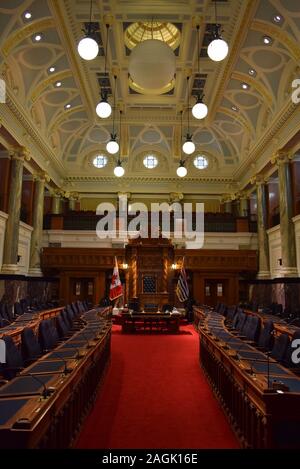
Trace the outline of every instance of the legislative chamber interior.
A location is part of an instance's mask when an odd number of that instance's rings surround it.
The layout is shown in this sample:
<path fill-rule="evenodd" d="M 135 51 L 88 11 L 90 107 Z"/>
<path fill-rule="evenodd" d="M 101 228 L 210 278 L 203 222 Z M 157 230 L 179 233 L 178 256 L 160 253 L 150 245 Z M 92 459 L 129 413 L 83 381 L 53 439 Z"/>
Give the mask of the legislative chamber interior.
<path fill-rule="evenodd" d="M 293 0 L 58 0 L 0 0 L 0 460 L 3 449 L 72 450 L 195 449 L 199 450 L 300 449 L 300 5 Z"/>

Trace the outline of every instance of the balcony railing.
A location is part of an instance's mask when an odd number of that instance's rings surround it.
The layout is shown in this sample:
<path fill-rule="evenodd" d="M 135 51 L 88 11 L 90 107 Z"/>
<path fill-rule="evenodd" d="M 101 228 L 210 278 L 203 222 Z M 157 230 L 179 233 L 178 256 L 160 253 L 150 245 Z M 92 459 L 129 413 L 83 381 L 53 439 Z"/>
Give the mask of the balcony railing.
<path fill-rule="evenodd" d="M 73 212 L 63 215 L 59 215 L 49 214 L 44 217 L 44 230 L 59 230 L 74 231 L 78 230 L 87 231 L 95 231 L 98 222 L 103 216 L 88 212 Z M 204 232 L 224 232 L 228 233 L 241 232 L 257 232 L 257 222 L 252 220 L 248 217 L 237 217 L 233 215 L 225 213 L 206 213 L 204 216 Z M 171 215 L 170 222 L 170 229 L 172 233 L 174 230 L 174 219 Z M 194 213 L 193 230 L 196 228 L 195 217 Z M 128 217 L 128 222 L 134 218 L 129 216 Z M 161 226 L 161 218 L 160 220 L 160 228 Z"/>

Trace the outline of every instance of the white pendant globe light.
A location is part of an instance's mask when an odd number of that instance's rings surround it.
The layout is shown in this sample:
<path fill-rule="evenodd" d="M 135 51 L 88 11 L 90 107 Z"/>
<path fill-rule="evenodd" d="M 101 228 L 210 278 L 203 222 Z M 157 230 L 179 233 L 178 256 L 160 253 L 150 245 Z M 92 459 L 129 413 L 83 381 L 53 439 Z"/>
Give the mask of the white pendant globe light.
<path fill-rule="evenodd" d="M 208 113 L 208 109 L 207 105 L 203 103 L 203 100 L 204 96 L 203 92 L 198 92 L 197 100 L 193 107 L 192 108 L 192 115 L 197 119 L 202 119 L 206 117 Z M 198 24 L 196 28 L 197 28 L 198 37 L 197 46 L 197 61 L 198 65 L 197 70 L 198 75 L 200 78 L 200 25 Z"/>
<path fill-rule="evenodd" d="M 181 160 L 179 164 L 179 166 L 176 171 L 178 176 L 181 177 L 185 177 L 187 174 L 187 170 L 184 165 L 184 162 Z"/>
<path fill-rule="evenodd" d="M 189 95 L 189 76 L 187 76 L 187 108 L 188 112 L 187 125 L 187 130 L 186 139 L 182 146 L 182 149 L 184 153 L 188 155 L 192 154 L 195 150 L 195 145 L 193 141 L 192 140 L 192 135 L 190 132 L 190 116 Z M 181 114 L 181 136 L 182 134 L 182 112 Z"/>
<path fill-rule="evenodd" d="M 117 165 L 114 169 L 114 175 L 117 177 L 122 177 L 125 173 L 125 171 L 121 164 L 121 162 L 122 161 L 118 160 Z"/>
<path fill-rule="evenodd" d="M 133 82 L 144 90 L 149 90 L 149 92 L 154 93 L 161 94 L 161 90 L 173 80 L 176 70 L 176 60 L 174 52 L 168 44 L 164 41 L 151 38 L 142 41 L 133 48 L 129 58 L 129 66 L 128 68 L 130 76 Z"/>
<path fill-rule="evenodd" d="M 101 93 L 101 100 L 96 107 L 96 111 L 97 115 L 101 118 L 108 118 L 111 114 L 112 110 L 111 106 L 107 101 L 107 96 L 103 93 Z"/>
<path fill-rule="evenodd" d="M 116 93 L 117 89 L 116 84 L 117 77 L 115 74 L 114 79 L 114 93 L 113 112 L 113 126 L 110 139 L 106 145 L 106 149 L 109 153 L 114 155 L 115 154 L 119 151 L 119 143 L 116 141 L 117 135 L 115 132 L 115 126 L 116 106 Z M 120 116 L 121 118 L 121 113 Z"/>
<path fill-rule="evenodd" d="M 194 105 L 192 109 L 192 115 L 197 119 L 202 119 L 206 117 L 208 113 L 208 108 L 206 104 L 202 101 L 203 98 L 199 96 L 198 97 L 197 101 Z"/>
<path fill-rule="evenodd" d="M 194 153 L 195 149 L 195 145 L 193 141 L 192 140 L 192 135 L 187 134 L 186 139 L 186 140 L 183 144 L 182 149 L 185 154 L 189 155 L 193 153 Z"/>
<path fill-rule="evenodd" d="M 108 118 L 111 114 L 112 110 L 111 106 L 108 102 L 107 100 L 108 94 L 108 90 L 104 87 L 106 86 L 102 86 L 101 93 L 101 100 L 96 107 L 96 111 L 97 115 L 101 118 Z M 107 36 L 106 40 L 105 55 L 105 60 L 104 77 L 106 77 L 107 73 L 107 56 L 108 38 L 109 24 L 106 24 Z"/>
<path fill-rule="evenodd" d="M 78 44 L 78 52 L 81 58 L 88 61 L 91 60 L 95 59 L 98 55 L 99 51 L 99 47 L 95 39 L 91 38 L 93 37 L 86 36 L 85 38 L 81 39 L 79 43 Z"/>
<path fill-rule="evenodd" d="M 209 56 L 211 60 L 218 62 L 224 60 L 228 54 L 229 49 L 227 44 L 225 40 L 224 40 L 219 36 L 217 37 L 211 41 L 207 49 L 208 56 Z"/>
<path fill-rule="evenodd" d="M 221 61 L 225 59 L 227 55 L 229 50 L 228 45 L 225 40 L 223 40 L 221 33 L 221 24 L 218 23 L 217 14 L 217 0 L 214 1 L 215 15 L 215 24 L 214 29 L 212 33 L 212 40 L 208 46 L 207 53 L 210 59 L 217 62 Z"/>
<path fill-rule="evenodd" d="M 90 5 L 90 9 L 89 22 L 85 30 L 84 28 L 85 37 L 79 41 L 77 49 L 79 54 L 81 58 L 88 61 L 96 58 L 99 52 L 99 47 L 97 41 L 94 39 L 95 35 L 95 29 L 92 22 L 92 14 L 93 0 L 91 0 Z"/>
<path fill-rule="evenodd" d="M 119 145 L 117 141 L 116 140 L 116 134 L 111 134 L 111 138 L 109 142 L 108 142 L 106 146 L 106 150 L 111 154 L 116 154 L 119 150 Z"/>

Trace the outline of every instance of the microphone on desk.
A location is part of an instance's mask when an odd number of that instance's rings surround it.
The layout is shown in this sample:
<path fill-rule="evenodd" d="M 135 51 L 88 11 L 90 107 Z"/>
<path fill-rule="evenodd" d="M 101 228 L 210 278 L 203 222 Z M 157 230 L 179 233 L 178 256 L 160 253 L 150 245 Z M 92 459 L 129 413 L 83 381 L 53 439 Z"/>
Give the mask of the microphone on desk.
<path fill-rule="evenodd" d="M 83 331 L 81 331 L 81 333 L 83 336 L 86 342 L 87 346 L 87 348 L 91 348 L 95 346 L 94 345 L 90 343 L 90 341 L 91 340 L 87 337 Z M 97 336 L 96 335 L 93 339 L 90 339 L 93 340 L 98 340 Z"/>
<path fill-rule="evenodd" d="M 63 372 L 65 375 L 71 373 L 72 371 L 72 369 L 68 368 L 67 363 L 67 362 L 64 357 L 60 354 L 54 351 L 52 351 L 52 355 L 53 354 L 62 360 L 64 364 L 64 372 Z M 78 353 L 78 349 L 76 347 L 76 349 Z"/>
<path fill-rule="evenodd" d="M 233 336 L 228 340 L 226 341 L 222 339 L 226 346 L 226 348 L 224 347 L 226 349 L 230 348 L 229 345 L 233 340 L 237 340 L 239 339 L 235 336 Z M 244 346 L 244 343 L 243 344 Z"/>
<path fill-rule="evenodd" d="M 92 348 L 93 346 L 94 345 L 90 343 L 89 338 L 87 338 L 87 337 L 82 330 L 81 332 L 80 332 L 85 340 L 87 347 L 88 348 Z"/>
<path fill-rule="evenodd" d="M 248 359 L 243 359 L 239 354 L 238 352 L 246 345 L 243 343 L 236 349 L 230 349 L 232 350 L 236 353 L 235 354 L 233 357 L 234 359 L 239 360 L 246 360 Z"/>
<path fill-rule="evenodd" d="M 34 379 L 40 384 L 43 386 L 43 389 L 42 396 L 45 400 L 46 399 L 55 391 L 55 388 L 46 387 L 45 383 L 35 375 L 30 373 L 27 375 Z"/>
<path fill-rule="evenodd" d="M 295 321 L 299 321 L 300 323 L 300 318 L 299 317 L 295 317 L 292 321 L 288 322 L 286 322 L 287 327 L 288 326 L 292 325 Z"/>

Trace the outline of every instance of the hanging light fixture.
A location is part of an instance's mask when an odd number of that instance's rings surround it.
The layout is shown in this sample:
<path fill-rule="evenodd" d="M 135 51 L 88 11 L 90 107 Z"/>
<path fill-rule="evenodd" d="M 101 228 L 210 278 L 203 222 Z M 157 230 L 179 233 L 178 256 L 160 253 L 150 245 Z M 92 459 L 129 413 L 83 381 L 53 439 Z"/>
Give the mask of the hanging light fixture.
<path fill-rule="evenodd" d="M 91 0 L 90 5 L 90 17 L 88 27 L 82 31 L 85 33 L 85 37 L 81 39 L 78 45 L 78 52 L 81 58 L 85 60 L 91 60 L 95 59 L 98 55 L 99 51 L 99 47 L 97 42 L 94 37 L 95 37 L 95 31 L 92 25 L 92 8 L 93 0 Z"/>
<path fill-rule="evenodd" d="M 182 158 L 179 163 L 179 165 L 176 171 L 178 176 L 181 177 L 185 177 L 187 174 L 187 170 L 185 166 L 185 162 Z M 182 117 L 183 111 L 181 111 L 181 118 L 180 135 L 180 140 L 182 140 Z"/>
<path fill-rule="evenodd" d="M 116 104 L 116 83 L 117 77 L 115 74 L 114 79 L 115 79 L 114 94 L 113 114 L 113 129 L 111 134 L 111 138 L 109 142 L 108 142 L 106 146 L 106 150 L 111 154 L 116 154 L 119 150 L 119 145 L 117 141 L 116 142 L 117 135 L 115 132 L 115 124 Z"/>
<path fill-rule="evenodd" d="M 188 102 L 187 106 L 188 112 L 188 130 L 186 135 L 186 139 L 184 143 L 183 144 L 182 149 L 184 153 L 189 155 L 193 153 L 195 150 L 195 145 L 192 140 L 192 134 L 190 134 L 189 117 L 189 75 L 187 78 L 187 82 Z"/>
<path fill-rule="evenodd" d="M 216 22 L 214 29 L 212 33 L 212 40 L 208 46 L 207 51 L 209 57 L 214 61 L 221 61 L 226 58 L 229 49 L 228 46 L 227 42 L 222 38 L 221 31 L 221 24 L 217 24 L 217 9 L 216 0 L 215 1 L 215 24 Z"/>
<path fill-rule="evenodd" d="M 122 177 L 124 175 L 125 171 L 120 160 L 117 161 L 117 165 L 114 169 L 114 173 L 116 177 Z"/>
<path fill-rule="evenodd" d="M 117 164 L 114 169 L 114 175 L 117 177 L 122 177 L 125 173 L 125 171 L 122 165 L 122 162 L 120 156 L 120 152 L 118 157 Z M 120 109 L 120 113 L 119 130 L 119 140 L 121 143 L 121 120 L 122 112 Z M 120 150 L 120 145 L 119 147 L 119 152 Z"/>
<path fill-rule="evenodd" d="M 179 167 L 177 169 L 177 175 L 180 177 L 185 177 L 187 174 L 187 170 L 185 166 L 184 165 L 184 161 L 180 160 L 179 165 Z"/>
<path fill-rule="evenodd" d="M 197 97 L 197 100 L 192 109 L 192 115 L 197 119 L 202 119 L 206 117 L 208 113 L 208 109 L 207 105 L 203 102 L 204 94 L 199 93 Z M 198 64 L 198 75 L 200 78 L 200 27 L 201 26 L 197 25 L 198 39 L 198 48 L 197 52 Z"/>
<path fill-rule="evenodd" d="M 102 87 L 101 92 L 101 100 L 96 107 L 96 111 L 97 115 L 101 118 L 108 118 L 111 114 L 112 110 L 111 106 L 108 102 L 107 97 L 108 99 L 108 91 L 106 88 Z M 109 24 L 106 24 L 107 35 L 106 39 L 105 60 L 105 66 L 104 77 L 106 77 L 107 69 L 106 71 L 107 65 L 107 56 L 108 36 Z"/>

